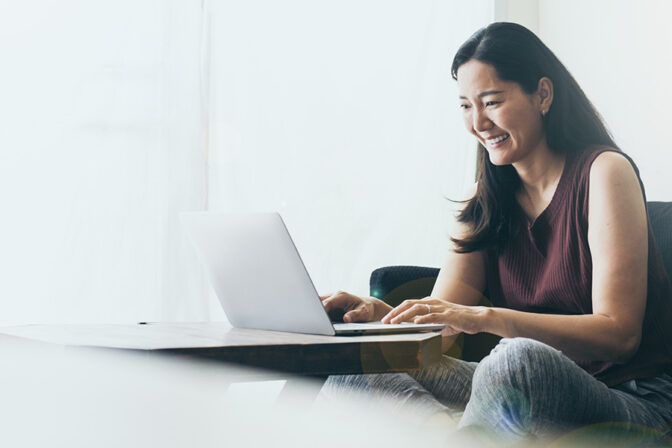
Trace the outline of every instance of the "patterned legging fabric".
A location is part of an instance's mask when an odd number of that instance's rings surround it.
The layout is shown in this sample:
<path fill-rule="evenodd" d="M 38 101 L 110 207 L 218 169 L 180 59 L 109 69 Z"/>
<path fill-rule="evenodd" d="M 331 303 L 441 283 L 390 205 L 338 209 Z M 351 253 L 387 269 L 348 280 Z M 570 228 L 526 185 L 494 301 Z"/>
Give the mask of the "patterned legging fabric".
<path fill-rule="evenodd" d="M 531 437 L 553 437 L 581 428 L 591 430 L 605 436 L 619 437 L 634 430 L 659 436 L 669 431 L 672 420 L 672 376 L 666 374 L 652 379 L 634 380 L 610 388 L 587 373 L 559 351 L 543 343 L 527 338 L 504 339 L 479 363 L 467 362 L 444 356 L 434 366 L 409 374 L 377 374 L 333 376 L 328 379 L 323 390 L 324 394 L 342 394 L 351 391 L 363 392 L 385 400 L 423 417 L 428 417 L 438 412 L 463 413 L 458 428 L 479 430 L 505 442 L 514 442 Z"/>

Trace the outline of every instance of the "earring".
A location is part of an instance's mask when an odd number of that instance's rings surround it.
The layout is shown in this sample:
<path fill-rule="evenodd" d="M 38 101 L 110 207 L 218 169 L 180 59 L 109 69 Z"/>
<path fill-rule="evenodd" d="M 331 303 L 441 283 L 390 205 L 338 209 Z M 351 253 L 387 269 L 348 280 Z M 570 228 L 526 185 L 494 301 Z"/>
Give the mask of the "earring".
<path fill-rule="evenodd" d="M 545 116 L 547 112 L 547 110 L 542 110 L 541 113 L 542 116 Z"/>

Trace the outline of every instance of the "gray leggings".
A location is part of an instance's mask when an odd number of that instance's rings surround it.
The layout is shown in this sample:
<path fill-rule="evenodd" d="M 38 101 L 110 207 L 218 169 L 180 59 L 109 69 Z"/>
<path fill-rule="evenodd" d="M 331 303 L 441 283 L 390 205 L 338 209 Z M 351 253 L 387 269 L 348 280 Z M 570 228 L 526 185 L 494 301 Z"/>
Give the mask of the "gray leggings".
<path fill-rule="evenodd" d="M 325 394 L 342 393 L 348 390 L 357 390 L 372 393 L 376 396 L 389 399 L 398 405 L 426 416 L 439 412 L 464 412 L 459 423 L 460 428 L 478 428 L 503 440 L 515 441 L 528 436 L 544 437 L 567 432 L 588 425 L 597 430 L 616 434 L 620 431 L 645 430 L 659 435 L 668 431 L 672 422 L 672 376 L 666 374 L 652 379 L 629 381 L 610 388 L 590 375 L 559 351 L 545 344 L 526 338 L 503 339 L 480 363 L 466 362 L 445 356 L 434 366 L 409 374 L 373 374 L 330 377 L 325 385 Z"/>

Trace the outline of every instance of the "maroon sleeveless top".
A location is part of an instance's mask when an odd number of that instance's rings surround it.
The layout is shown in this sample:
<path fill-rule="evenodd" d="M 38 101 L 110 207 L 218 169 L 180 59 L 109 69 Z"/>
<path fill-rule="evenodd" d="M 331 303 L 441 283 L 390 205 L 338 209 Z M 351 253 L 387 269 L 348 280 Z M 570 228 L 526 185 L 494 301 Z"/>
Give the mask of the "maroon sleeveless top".
<path fill-rule="evenodd" d="M 486 272 L 488 293 L 493 306 L 529 312 L 572 315 L 592 313 L 592 261 L 588 240 L 588 196 L 590 168 L 596 157 L 604 151 L 617 151 L 611 147 L 597 146 L 575 155 L 569 155 L 555 193 L 549 205 L 532 224 L 519 205 L 512 212 L 512 220 L 515 230 L 507 243 L 498 249 L 488 249 L 486 257 Z M 632 379 L 646 378 L 672 372 L 672 291 L 649 223 L 648 238 L 649 245 L 648 263 L 647 301 L 640 346 L 635 355 L 626 364 L 574 359 L 576 363 L 589 373 L 610 386 Z M 639 176 L 637 168 L 628 156 L 618 151 L 628 159 Z"/>

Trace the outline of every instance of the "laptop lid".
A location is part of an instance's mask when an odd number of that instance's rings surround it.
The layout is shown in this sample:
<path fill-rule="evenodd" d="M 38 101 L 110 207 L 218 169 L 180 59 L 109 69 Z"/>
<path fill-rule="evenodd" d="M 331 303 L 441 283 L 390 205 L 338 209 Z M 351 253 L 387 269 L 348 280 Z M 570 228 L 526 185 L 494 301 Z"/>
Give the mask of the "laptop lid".
<path fill-rule="evenodd" d="M 234 327 L 327 335 L 350 335 L 434 331 L 442 330 L 444 324 L 386 324 L 378 323 L 332 324 L 297 250 L 279 213 L 244 213 L 190 212 L 180 214 L 182 223 L 195 246 L 222 307 L 230 322 Z"/>
<path fill-rule="evenodd" d="M 239 213 L 191 212 L 181 214 L 180 218 L 198 252 L 222 307 L 231 324 L 235 327 L 328 335 L 334 335 L 335 331 L 279 213 Z"/>

